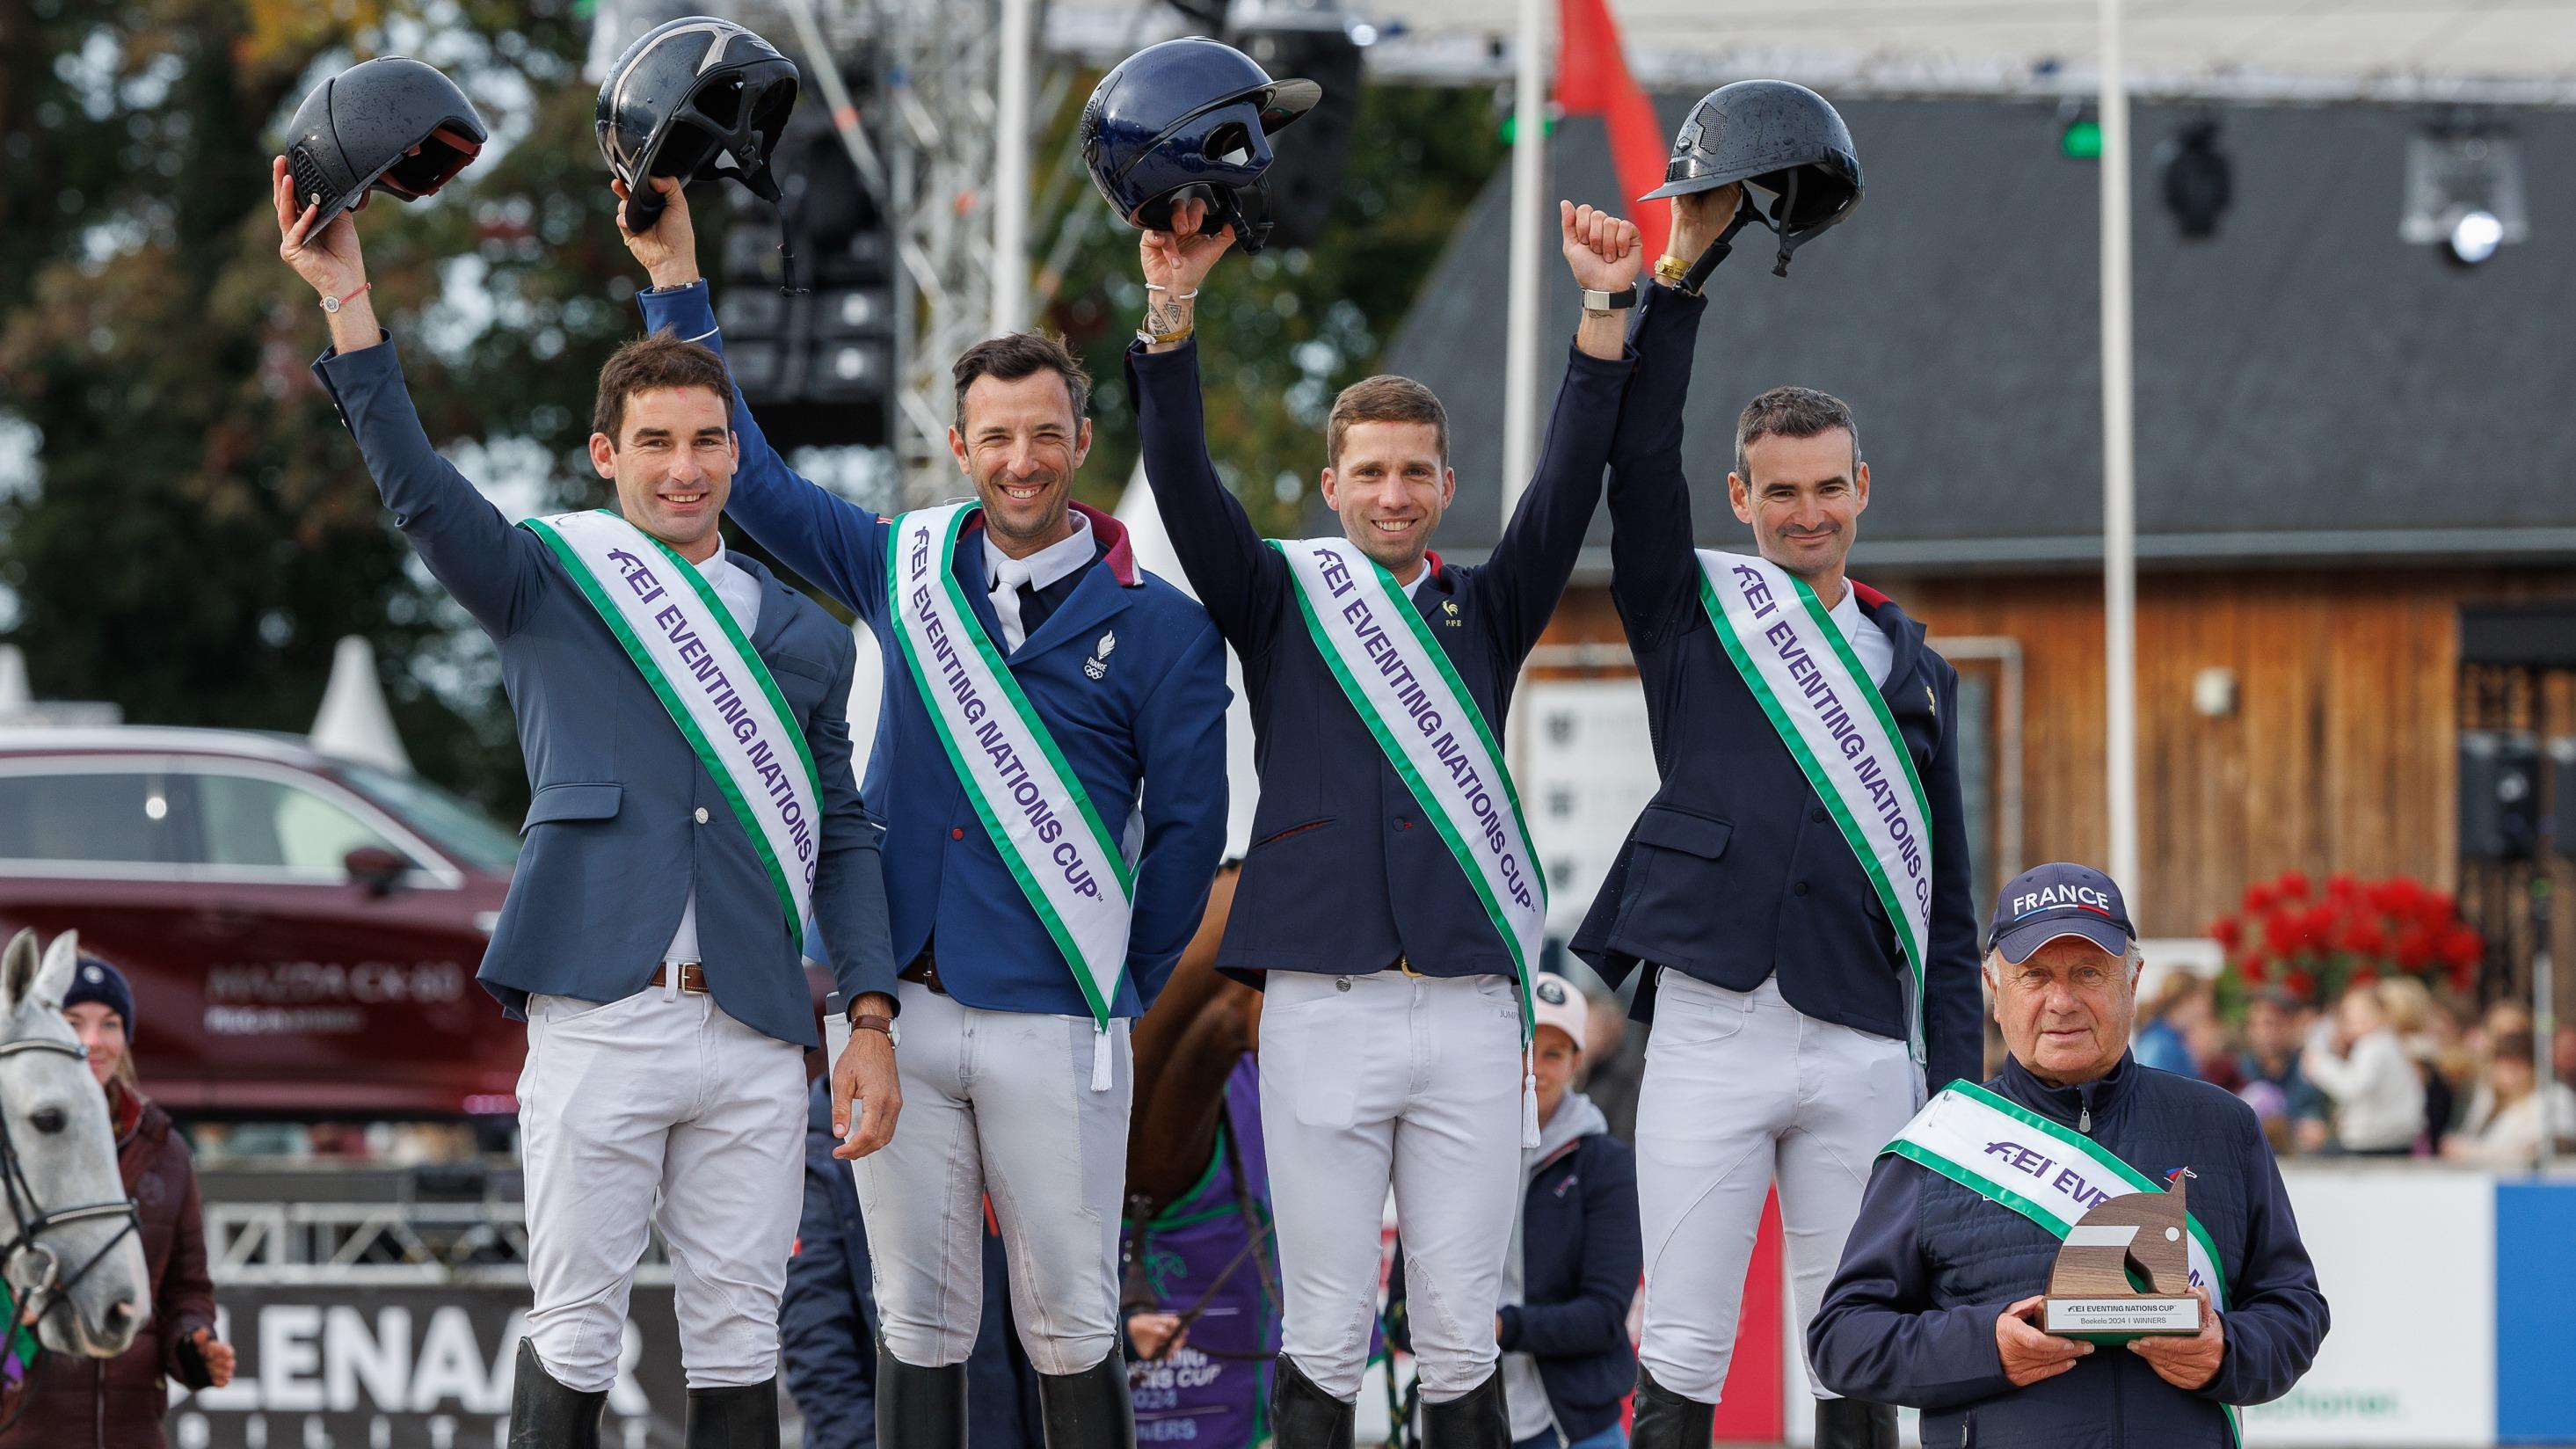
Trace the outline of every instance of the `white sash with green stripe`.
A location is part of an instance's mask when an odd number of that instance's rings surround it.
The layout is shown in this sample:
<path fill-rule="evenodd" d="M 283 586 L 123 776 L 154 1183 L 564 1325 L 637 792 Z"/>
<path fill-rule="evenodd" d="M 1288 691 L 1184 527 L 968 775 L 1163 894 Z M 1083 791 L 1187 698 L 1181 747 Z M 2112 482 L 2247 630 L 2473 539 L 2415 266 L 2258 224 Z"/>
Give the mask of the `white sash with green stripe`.
<path fill-rule="evenodd" d="M 1906 1158 L 2028 1218 L 2063 1241 L 2088 1211 L 2113 1197 L 2166 1188 L 2086 1136 L 1976 1084 L 1955 1081 L 1933 1096 L 1882 1152 Z M 2214 1308 L 2224 1313 L 2230 1303 L 2218 1253 L 2199 1219 L 2187 1215 L 2190 1284 L 2208 1291 Z M 2235 1407 L 2225 1410 L 2241 1444 Z"/>
<path fill-rule="evenodd" d="M 1924 1064 L 1923 981 L 1932 889 L 1931 824 L 1926 795 L 1887 706 L 1845 637 L 1805 582 L 1759 557 L 1700 549 L 1703 602 L 1726 652 L 1829 811 L 1872 883 L 1909 967 L 1908 1038 L 1914 1062 Z"/>
<path fill-rule="evenodd" d="M 1451 851 L 1510 954 L 1516 968 L 1525 1043 L 1534 1021 L 1529 984 L 1541 958 L 1546 910 L 1546 884 L 1502 750 L 1472 697 L 1395 578 L 1344 538 L 1269 541 L 1289 563 L 1300 612 L 1334 677 Z M 1524 1146 L 1537 1144 L 1534 1106 L 1524 1112 Z"/>
<path fill-rule="evenodd" d="M 591 511 L 527 520 L 523 524 L 552 550 L 610 628 L 733 807 L 776 891 L 791 941 L 801 950 L 818 858 L 821 800 L 819 777 L 802 730 L 761 659 L 697 567 L 614 512 Z"/>
<path fill-rule="evenodd" d="M 962 503 L 905 513 L 894 521 L 889 550 L 890 620 L 936 732 L 996 848 L 1069 966 L 1099 1029 L 1092 1087 L 1110 1089 L 1108 1034 L 1126 961 L 1133 886 L 1130 865 L 1009 669 L 950 567 L 959 535 L 979 505 Z"/>

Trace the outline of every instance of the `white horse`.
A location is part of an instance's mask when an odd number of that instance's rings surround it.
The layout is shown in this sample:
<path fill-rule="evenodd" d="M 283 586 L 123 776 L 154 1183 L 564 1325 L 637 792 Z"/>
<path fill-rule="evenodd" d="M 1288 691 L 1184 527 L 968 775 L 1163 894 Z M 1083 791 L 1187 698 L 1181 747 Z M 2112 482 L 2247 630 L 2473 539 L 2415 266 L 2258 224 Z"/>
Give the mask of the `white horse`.
<path fill-rule="evenodd" d="M 107 1099 L 88 1069 L 85 1050 L 62 1014 L 61 1002 L 77 968 L 77 936 L 65 931 L 39 957 L 34 931 L 21 931 L 0 955 L 0 1269 L 23 1320 L 32 1319 L 39 1345 L 53 1352 L 108 1359 L 130 1346 L 151 1312 L 147 1268 L 133 1205 L 122 1186 Z"/>

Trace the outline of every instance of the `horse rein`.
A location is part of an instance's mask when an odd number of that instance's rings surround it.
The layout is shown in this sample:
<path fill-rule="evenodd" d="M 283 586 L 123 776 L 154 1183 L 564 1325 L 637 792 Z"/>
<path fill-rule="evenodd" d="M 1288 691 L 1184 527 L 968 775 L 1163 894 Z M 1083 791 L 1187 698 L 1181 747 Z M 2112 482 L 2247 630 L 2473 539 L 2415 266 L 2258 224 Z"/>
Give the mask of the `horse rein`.
<path fill-rule="evenodd" d="M 0 1189 L 19 1230 L 0 1249 L 0 1277 L 13 1286 L 18 1281 L 12 1270 L 24 1257 L 40 1257 L 43 1269 L 28 1285 L 23 1302 L 16 1302 L 12 1322 L 0 1325 L 0 1336 L 37 1323 L 44 1315 L 69 1302 L 68 1294 L 129 1236 L 139 1234 L 139 1208 L 132 1199 L 79 1205 L 48 1211 L 38 1201 L 4 1114 L 0 1114 Z M 43 1234 L 72 1224 L 121 1217 L 125 1224 L 68 1278 L 62 1277 L 60 1256 L 39 1240 Z M 25 1052 L 52 1052 L 86 1062 L 89 1052 L 81 1045 L 45 1039 L 24 1039 L 0 1044 L 0 1059 Z M 0 1429 L 5 1429 L 17 1415 L 0 1416 Z"/>

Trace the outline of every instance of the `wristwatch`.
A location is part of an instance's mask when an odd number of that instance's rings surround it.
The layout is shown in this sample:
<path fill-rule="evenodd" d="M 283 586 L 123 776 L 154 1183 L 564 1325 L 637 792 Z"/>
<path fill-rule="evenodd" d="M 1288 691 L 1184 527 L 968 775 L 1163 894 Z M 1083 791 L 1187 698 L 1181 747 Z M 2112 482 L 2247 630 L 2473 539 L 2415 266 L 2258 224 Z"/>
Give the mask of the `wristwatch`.
<path fill-rule="evenodd" d="M 1637 297 L 1636 288 L 1632 285 L 1614 292 L 1588 288 L 1581 289 L 1582 305 L 1586 311 L 1610 311 L 1630 309 L 1636 305 Z"/>
<path fill-rule="evenodd" d="M 890 1042 L 898 1039 L 894 1020 L 886 1015 L 871 1013 L 851 1015 L 849 1022 L 854 1031 L 861 1030 L 877 1031 L 887 1036 Z"/>

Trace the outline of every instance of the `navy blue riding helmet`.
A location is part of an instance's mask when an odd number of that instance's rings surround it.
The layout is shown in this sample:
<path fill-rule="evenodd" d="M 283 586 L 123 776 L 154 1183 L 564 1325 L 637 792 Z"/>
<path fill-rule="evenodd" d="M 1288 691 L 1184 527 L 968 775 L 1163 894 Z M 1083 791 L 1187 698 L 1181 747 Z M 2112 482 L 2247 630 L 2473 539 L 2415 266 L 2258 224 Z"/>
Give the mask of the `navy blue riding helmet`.
<path fill-rule="evenodd" d="M 1193 198 L 1210 202 L 1205 230 L 1232 225 L 1245 252 L 1257 252 L 1269 229 L 1261 180 L 1273 159 L 1267 139 L 1320 101 L 1322 88 L 1311 80 L 1274 80 L 1243 52 L 1206 37 L 1183 37 L 1147 47 L 1112 69 L 1097 85 L 1081 116 L 1080 135 L 1085 163 L 1099 192 L 1122 218 L 1151 231 L 1169 228 L 1172 204 Z"/>

